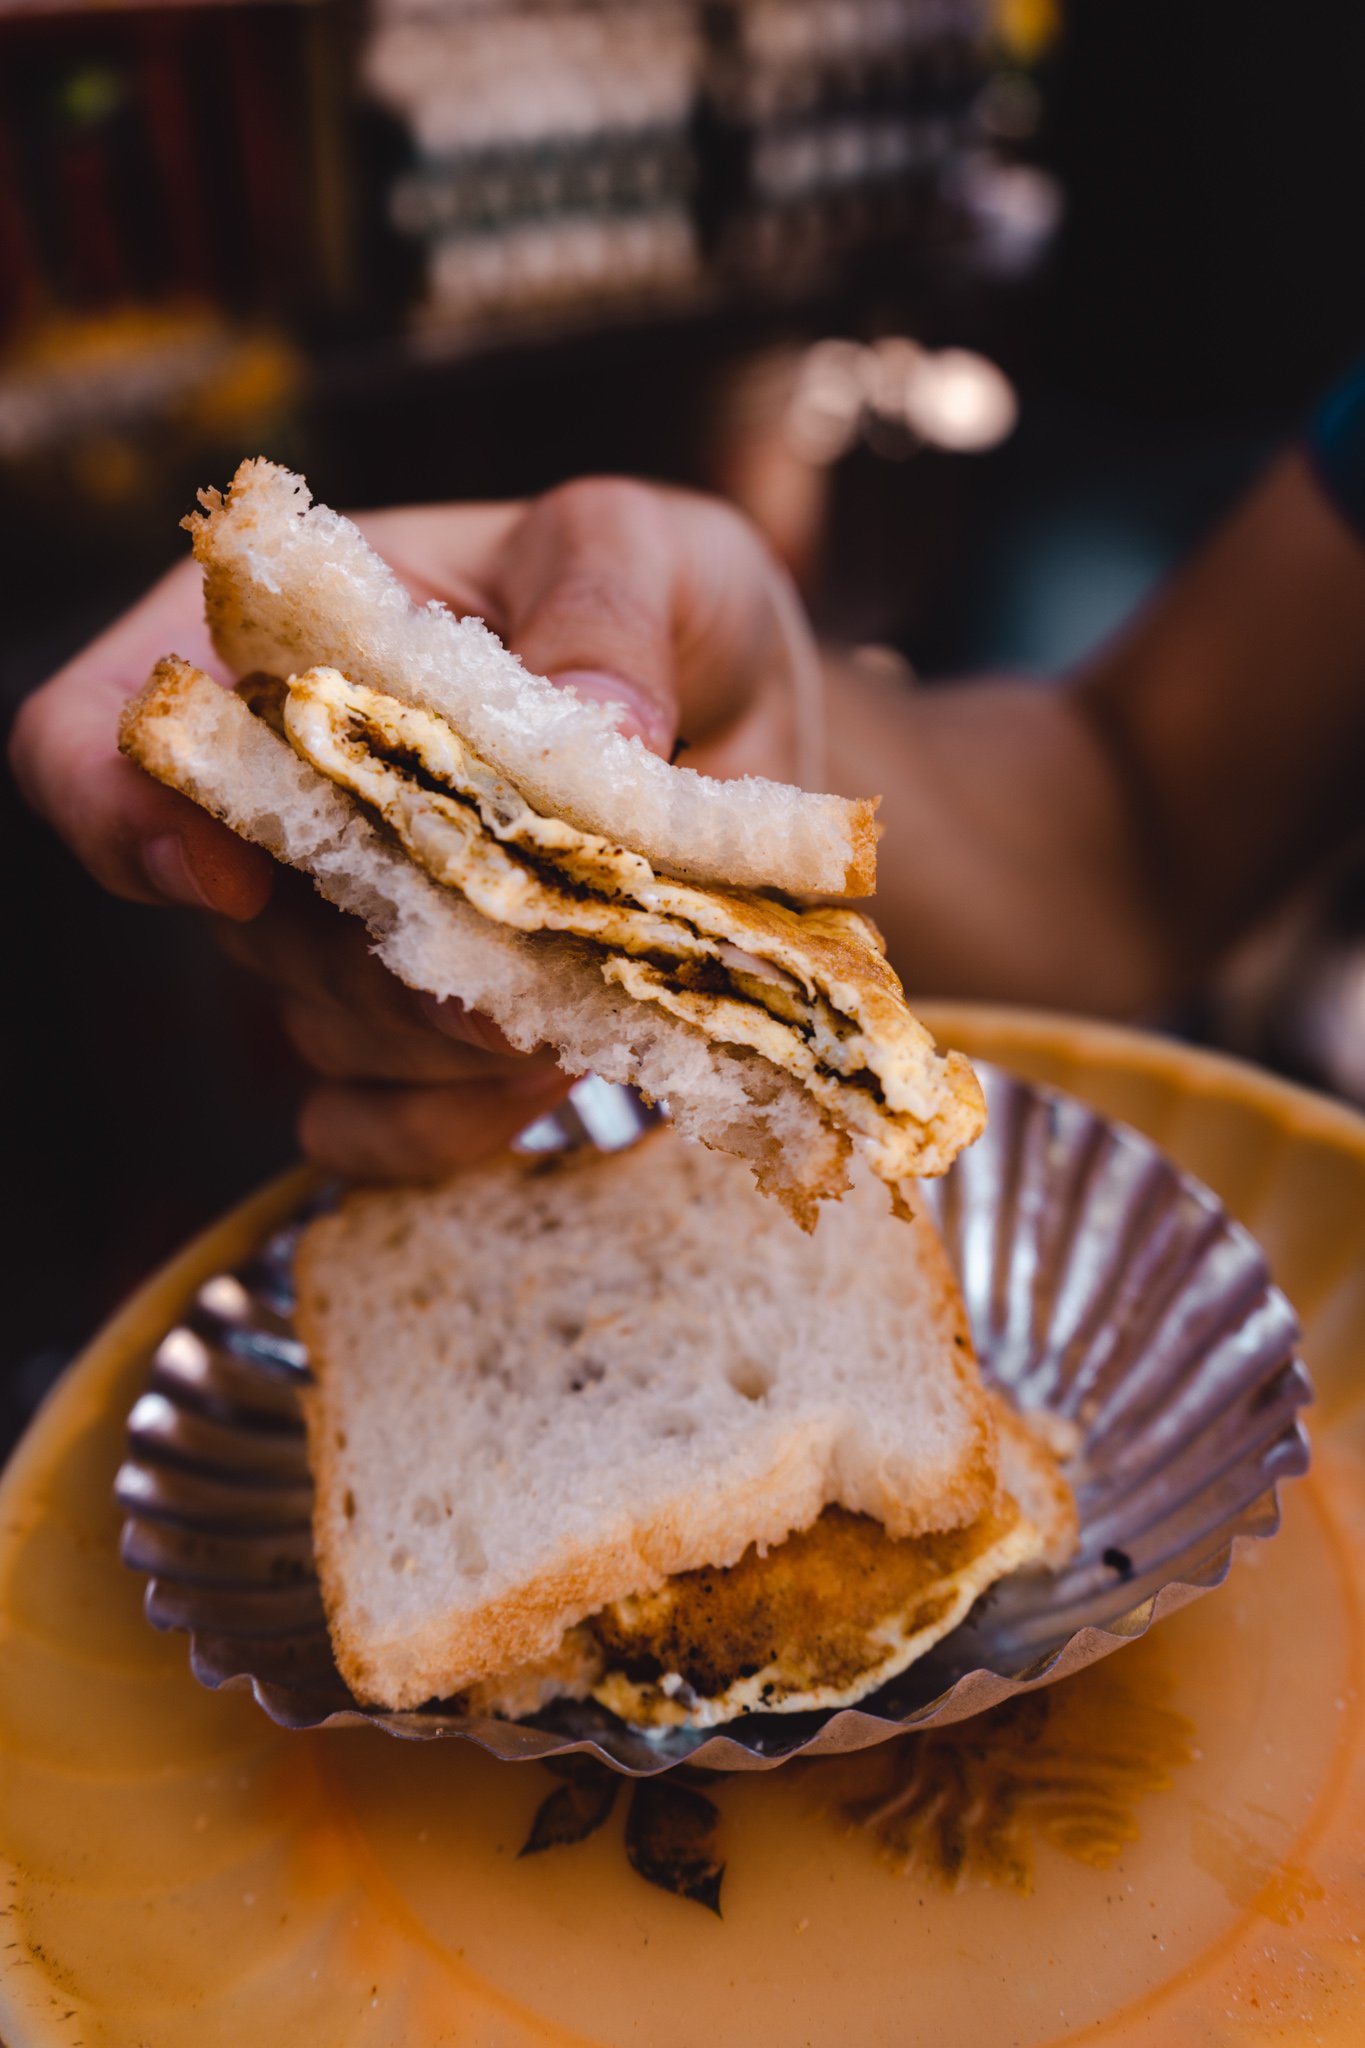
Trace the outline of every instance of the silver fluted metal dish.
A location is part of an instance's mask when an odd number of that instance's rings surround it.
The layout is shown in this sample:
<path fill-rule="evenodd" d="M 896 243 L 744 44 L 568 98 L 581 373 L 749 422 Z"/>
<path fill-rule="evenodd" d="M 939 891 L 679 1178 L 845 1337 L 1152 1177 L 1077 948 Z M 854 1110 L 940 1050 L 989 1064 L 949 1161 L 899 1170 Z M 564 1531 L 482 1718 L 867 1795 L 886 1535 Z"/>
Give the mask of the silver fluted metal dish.
<path fill-rule="evenodd" d="M 248 1687 L 273 1721 L 294 1728 L 367 1724 L 401 1738 L 465 1738 L 508 1760 L 584 1751 L 633 1776 L 684 1764 L 741 1771 L 871 1746 L 905 1731 L 958 1720 L 1092 1663 L 1225 1579 L 1240 1542 L 1272 1535 L 1278 1525 L 1277 1482 L 1306 1470 L 1309 1446 L 1298 1416 L 1312 1389 L 1296 1351 L 1298 1324 L 1255 1243 L 1202 1185 L 1177 1170 L 1149 1141 L 1067 1097 L 978 1062 L 990 1109 L 987 1133 L 929 1193 L 960 1278 L 984 1372 L 1017 1403 L 1071 1424 L 1080 1446 L 1069 1468 L 1081 1515 L 1080 1547 L 1064 1572 L 1021 1574 L 994 1587 L 959 1628 L 916 1665 L 853 1709 L 746 1717 L 715 1730 L 639 1734 L 594 1705 L 561 1704 L 525 1723 L 466 1717 L 446 1702 L 403 1713 L 357 1706 L 334 1667 L 314 1570 L 310 1526 L 311 1490 L 297 1396 L 308 1362 L 292 1328 L 292 1251 L 303 1217 L 239 1270 L 210 1279 L 152 1357 L 149 1385 L 129 1416 L 129 1455 L 117 1477 L 125 1562 L 148 1577 L 146 1612 L 155 1626 L 188 1632 L 193 1673 L 207 1687 Z M 534 1127 L 523 1142 L 536 1149 L 629 1143 L 651 1118 L 632 1099 L 595 1083 L 576 1093 L 568 1114 Z"/>

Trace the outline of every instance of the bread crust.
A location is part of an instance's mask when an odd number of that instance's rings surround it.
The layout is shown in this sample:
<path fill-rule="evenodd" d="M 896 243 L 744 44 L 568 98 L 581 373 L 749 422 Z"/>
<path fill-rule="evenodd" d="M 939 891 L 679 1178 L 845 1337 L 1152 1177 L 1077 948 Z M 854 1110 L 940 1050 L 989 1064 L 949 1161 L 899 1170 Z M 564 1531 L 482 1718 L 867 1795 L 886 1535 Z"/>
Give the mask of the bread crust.
<path fill-rule="evenodd" d="M 851 853 L 841 893 L 850 897 L 858 898 L 874 895 L 876 886 L 877 846 L 883 829 L 876 817 L 882 800 L 879 795 L 871 798 L 849 800 L 848 823 Z"/>
<path fill-rule="evenodd" d="M 751 1053 L 710 1044 L 694 1027 L 663 1016 L 641 1023 L 628 999 L 605 988 L 594 951 L 572 938 L 507 933 L 425 876 L 369 823 L 359 806 L 309 767 L 239 699 L 179 656 L 166 656 L 121 714 L 119 744 L 125 755 L 282 861 L 308 872 L 322 896 L 365 921 L 383 964 L 410 986 L 444 997 L 472 998 L 520 1050 L 551 1041 L 565 1070 L 636 1086 L 649 1099 L 668 1098 L 676 1122 L 704 1143 L 746 1159 L 758 1182 L 806 1230 L 813 1229 L 821 1201 L 838 1198 L 846 1188 L 850 1141 L 827 1121 L 796 1081 Z M 308 805 L 309 816 L 292 839 L 282 816 L 287 804 Z"/>
<path fill-rule="evenodd" d="M 642 1002 L 608 984 L 620 978 L 611 953 L 564 934 L 515 933 L 475 912 L 458 894 L 431 881 L 370 822 L 363 806 L 312 768 L 241 701 L 179 657 L 167 656 L 122 714 L 119 743 L 133 760 L 287 863 L 304 869 L 328 899 L 364 917 L 383 963 L 411 986 L 469 1001 L 493 1017 L 515 1046 L 553 1043 L 566 1070 L 633 1084 L 651 1099 L 667 1099 L 680 1126 L 706 1143 L 747 1159 L 758 1180 L 806 1230 L 814 1226 L 820 1203 L 844 1192 L 851 1148 L 839 1084 L 796 1077 L 723 1028 L 707 1029 L 707 998 L 696 1020 L 668 1002 Z M 980 1128 L 984 1110 L 975 1077 L 960 1055 L 938 1056 L 928 1035 L 902 1007 L 899 982 L 879 953 L 847 936 L 855 914 L 831 909 L 810 912 L 820 947 L 853 1002 L 898 1013 L 902 1051 L 923 1116 L 886 1124 L 896 1143 L 894 1172 L 941 1171 Z M 793 921 L 791 912 L 756 897 L 733 905 L 760 934 Z M 432 966 L 448 937 L 462 952 L 458 972 Z M 576 1037 L 564 1018 L 574 1003 L 580 1014 Z"/>
<path fill-rule="evenodd" d="M 282 674 L 331 663 L 369 685 L 447 716 L 471 746 L 542 808 L 645 854 L 664 872 L 700 881 L 819 895 L 870 894 L 875 884 L 876 802 L 803 791 L 753 775 L 725 782 L 662 760 L 616 730 L 613 714 L 531 673 L 474 617 L 455 618 L 444 605 L 419 606 L 350 522 L 313 500 L 304 479 L 261 457 L 241 463 L 227 492 L 201 491 L 201 511 L 185 521 L 204 575 L 206 610 L 216 649 L 237 676 L 259 669 Z"/>
<path fill-rule="evenodd" d="M 401 1259 L 414 1214 L 442 1198 L 400 1190 L 357 1193 L 306 1231 L 296 1254 L 297 1323 L 316 1380 L 304 1403 L 315 1480 L 314 1549 L 338 1666 L 359 1700 L 395 1708 L 410 1707 L 555 1656 L 569 1628 L 619 1599 L 656 1590 L 674 1573 L 735 1564 L 750 1544 L 769 1547 L 813 1524 L 832 1499 L 861 1513 L 874 1511 L 865 1492 L 842 1500 L 838 1481 L 832 1495 L 828 1430 L 811 1424 L 786 1423 L 764 1470 L 747 1473 L 742 1488 L 720 1482 L 607 1521 L 591 1542 L 567 1542 L 533 1575 L 478 1601 L 452 1601 L 417 1621 L 387 1627 L 366 1610 L 356 1589 L 351 1515 L 372 1513 L 363 1491 L 348 1497 L 346 1396 L 358 1370 L 357 1331 L 343 1307 L 350 1286 L 384 1287 L 385 1260 Z M 998 1500 L 996 1419 L 978 1379 L 961 1299 L 937 1234 L 921 1217 L 906 1232 L 891 1224 L 916 1270 L 917 1344 L 930 1351 L 945 1392 L 951 1385 L 964 1436 L 951 1468 L 920 1462 L 921 1487 L 881 1474 L 875 1508 L 889 1535 L 910 1537 L 968 1526 Z M 649 1162 L 587 1152 L 555 1161 L 506 1161 L 474 1170 L 484 1185 L 552 1175 L 557 1209 L 581 1202 L 590 1182 L 607 1183 Z M 674 1170 L 680 1141 L 666 1129 L 645 1140 L 661 1175 Z M 640 1199 L 633 1177 L 619 1200 Z"/>

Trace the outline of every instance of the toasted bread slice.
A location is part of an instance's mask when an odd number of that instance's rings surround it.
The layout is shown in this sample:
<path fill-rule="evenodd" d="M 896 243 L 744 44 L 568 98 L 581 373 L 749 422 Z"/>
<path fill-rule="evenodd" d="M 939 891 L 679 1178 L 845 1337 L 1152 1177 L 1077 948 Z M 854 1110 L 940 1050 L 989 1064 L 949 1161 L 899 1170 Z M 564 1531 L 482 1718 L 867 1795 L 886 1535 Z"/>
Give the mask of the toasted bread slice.
<path fill-rule="evenodd" d="M 793 1232 L 735 1164 L 662 1129 L 626 1154 L 535 1164 L 504 1158 L 429 1190 L 356 1194 L 307 1232 L 298 1253 L 299 1323 L 317 1381 L 307 1400 L 310 1455 L 316 1477 L 315 1544 L 338 1664 L 359 1699 L 406 1707 L 565 1655 L 566 1631 L 617 1601 L 651 1594 L 675 1573 L 730 1565 L 811 1526 L 831 1504 L 874 1520 L 894 1538 L 969 1528 L 998 1503 L 994 1415 L 976 1368 L 956 1286 L 931 1225 L 895 1221 L 874 1182 L 864 1178 L 809 1242 Z"/>
<path fill-rule="evenodd" d="M 457 619 L 444 604 L 418 605 L 350 520 L 314 502 L 303 479 L 265 459 L 242 463 L 227 493 L 201 492 L 202 511 L 187 520 L 204 574 L 207 611 L 216 647 L 238 677 L 258 670 L 283 677 L 317 665 L 340 667 L 352 680 L 446 717 L 468 743 L 540 808 L 617 841 L 679 877 L 800 893 L 863 895 L 875 884 L 876 802 L 811 793 L 753 776 L 722 782 L 657 758 L 638 739 L 621 736 L 610 712 L 528 671 L 477 618 Z"/>
<path fill-rule="evenodd" d="M 746 1159 L 763 1187 L 809 1229 L 820 1199 L 839 1195 L 846 1184 L 847 1138 L 827 1125 L 798 1083 L 753 1054 L 729 1053 L 659 1011 L 643 1011 L 605 983 L 589 950 L 569 938 L 526 937 L 486 920 L 453 892 L 434 883 L 367 819 L 358 804 L 321 778 L 239 698 L 187 663 L 170 656 L 123 715 L 120 745 L 150 773 L 191 798 L 245 837 L 310 875 L 325 898 L 364 919 L 382 964 L 411 987 L 465 1002 L 495 1020 L 512 1044 L 523 1051 L 553 1041 L 567 1070 L 635 1086 L 653 1100 L 666 1099 L 679 1127 Z"/>
<path fill-rule="evenodd" d="M 802 1227 L 812 1228 L 819 1202 L 843 1192 L 852 1134 L 902 1202 L 906 1176 L 941 1172 L 980 1129 L 985 1108 L 970 1065 L 957 1054 L 942 1055 L 906 1008 L 900 986 L 864 921 L 848 910 L 794 910 L 765 898 L 661 884 L 753 948 L 796 965 L 809 986 L 721 939 L 656 916 L 693 942 L 777 977 L 786 994 L 758 982 L 758 1001 L 679 984 L 650 962 L 569 930 L 517 930 L 499 920 L 497 891 L 533 890 L 581 915 L 593 906 L 512 866 L 502 845 L 475 825 L 472 846 L 461 837 L 463 888 L 439 885 L 374 821 L 380 814 L 322 774 L 244 701 L 176 657 L 167 657 L 123 714 L 120 745 L 145 769 L 312 878 L 327 899 L 364 917 L 383 964 L 412 987 L 458 999 L 490 1016 L 519 1049 L 552 1044 L 568 1072 L 633 1084 L 653 1100 L 666 1100 L 681 1129 L 748 1160 L 764 1190 L 777 1196 Z M 434 827 L 424 811 L 399 826 L 443 877 L 451 856 L 443 844 L 435 853 L 415 836 Z M 594 911 L 631 927 L 650 915 L 625 896 Z M 724 976 L 732 971 L 712 959 L 699 964 Z M 441 799 L 461 821 L 464 806 Z M 795 1015 L 772 1014 L 775 999 Z"/>
<path fill-rule="evenodd" d="M 751 1050 L 798 1079 L 836 1128 L 849 1132 L 889 1187 L 909 1177 L 941 1172 L 982 1127 L 985 1103 L 969 1063 L 958 1053 L 941 1054 L 911 1011 L 875 925 L 852 908 L 790 904 L 768 895 L 661 877 L 642 855 L 529 807 L 518 790 L 477 757 L 443 719 L 353 682 L 336 670 L 313 668 L 280 686 L 279 721 L 296 752 L 391 827 L 416 863 L 492 920 L 524 931 L 568 933 L 599 945 L 603 976 L 638 1003 L 658 1006 L 717 1043 Z"/>

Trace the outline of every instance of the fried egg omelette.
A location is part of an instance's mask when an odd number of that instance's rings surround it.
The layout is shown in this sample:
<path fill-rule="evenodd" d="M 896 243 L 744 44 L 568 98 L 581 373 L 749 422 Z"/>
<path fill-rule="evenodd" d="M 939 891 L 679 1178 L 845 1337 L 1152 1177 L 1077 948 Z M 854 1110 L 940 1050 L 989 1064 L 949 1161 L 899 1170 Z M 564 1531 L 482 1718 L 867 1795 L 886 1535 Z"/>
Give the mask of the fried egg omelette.
<path fill-rule="evenodd" d="M 599 949 L 601 975 L 640 1003 L 657 1004 L 714 1042 L 748 1049 L 796 1079 L 833 1123 L 857 1139 L 875 1173 L 894 1189 L 911 1176 L 941 1172 L 980 1129 L 985 1114 L 979 1088 L 965 1059 L 953 1052 L 940 1061 L 928 1034 L 912 1015 L 871 920 L 848 908 L 801 908 L 773 894 L 706 887 L 657 874 L 646 857 L 558 818 L 541 815 L 436 714 L 351 681 L 334 668 L 316 668 L 288 679 L 277 701 L 281 728 L 300 757 L 378 814 L 414 860 L 438 883 L 460 892 L 489 921 L 521 931 L 566 933 Z M 253 680 L 250 700 L 264 708 L 265 694 Z"/>
<path fill-rule="evenodd" d="M 315 1544 L 338 1663 L 358 1697 L 392 1707 L 459 1698 L 470 1713 L 527 1714 L 560 1696 L 594 1699 L 636 1727 L 710 1727 L 743 1714 L 851 1705 L 902 1671 L 960 1623 L 979 1596 L 1007 1573 L 1061 1561 L 1075 1538 L 1075 1504 L 1050 1448 L 982 1385 L 952 1275 L 928 1221 L 893 1217 L 868 1172 L 808 1240 L 756 1192 L 743 1167 L 663 1129 L 621 1155 L 486 1163 L 435 1189 L 358 1193 L 307 1232 L 299 1252 L 299 1322 L 316 1378 L 306 1410 L 316 1483 Z"/>
<path fill-rule="evenodd" d="M 961 1055 L 940 1052 L 910 1011 L 872 923 L 838 903 L 875 888 L 877 798 L 847 798 L 750 774 L 728 778 L 660 757 L 617 727 L 618 711 L 528 670 L 481 620 L 412 596 L 354 523 L 313 500 L 304 479 L 262 458 L 241 463 L 227 492 L 205 491 L 189 521 L 215 654 L 239 683 L 229 691 L 181 655 L 165 654 L 120 716 L 120 749 L 143 770 L 312 880 L 322 897 L 363 922 L 379 963 L 410 988 L 485 1016 L 515 1051 L 548 1048 L 571 1077 L 591 1074 L 665 1105 L 679 1130 L 737 1158 L 805 1230 L 847 1191 L 852 1160 L 866 1159 L 904 1210 L 912 1177 L 943 1172 L 984 1123 L 982 1092 Z M 819 661 L 792 617 L 785 659 L 804 712 L 808 779 L 818 780 Z"/>

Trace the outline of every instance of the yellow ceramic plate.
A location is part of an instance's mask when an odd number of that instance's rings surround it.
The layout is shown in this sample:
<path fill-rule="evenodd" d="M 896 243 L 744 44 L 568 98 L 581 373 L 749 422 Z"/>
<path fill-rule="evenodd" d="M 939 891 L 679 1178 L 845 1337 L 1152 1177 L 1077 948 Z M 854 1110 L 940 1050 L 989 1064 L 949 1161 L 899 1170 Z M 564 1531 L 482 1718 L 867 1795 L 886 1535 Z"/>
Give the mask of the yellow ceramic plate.
<path fill-rule="evenodd" d="M 518 1861 L 533 1813 L 554 1783 L 537 1767 L 500 1766 L 465 1746 L 379 1743 L 364 1732 L 286 1734 L 243 1697 L 205 1694 L 187 1672 L 183 1642 L 145 1627 L 136 1580 L 119 1565 L 110 1485 L 149 1342 L 173 1320 L 199 1280 L 234 1260 L 300 1197 L 298 1177 L 269 1190 L 202 1239 L 133 1299 L 70 1373 L 10 1465 L 0 1496 L 0 2035 L 9 2047 L 164 2048 L 358 2043 L 507 2048 L 538 2042 L 682 2047 L 744 2041 L 892 2048 L 1051 2043 L 1358 2043 L 1365 2038 L 1365 1745 L 1359 1688 L 1365 1552 L 1365 1122 L 1253 1071 L 1135 1034 L 1015 1013 L 963 1009 L 934 1018 L 943 1037 L 1077 1094 L 1148 1132 L 1251 1227 L 1305 1321 L 1305 1354 L 1319 1387 L 1312 1478 L 1287 1490 L 1283 1534 L 1236 1568 L 1227 1586 L 1107 1663 L 1002 1712 L 859 1756 L 716 1785 L 725 1860 L 721 1919 L 641 1883 L 622 1855 L 622 1810 L 587 1842 Z"/>

